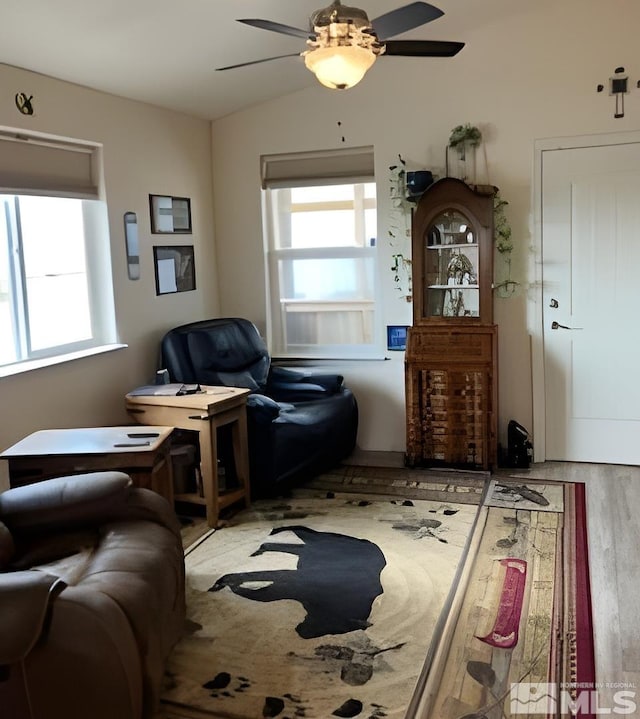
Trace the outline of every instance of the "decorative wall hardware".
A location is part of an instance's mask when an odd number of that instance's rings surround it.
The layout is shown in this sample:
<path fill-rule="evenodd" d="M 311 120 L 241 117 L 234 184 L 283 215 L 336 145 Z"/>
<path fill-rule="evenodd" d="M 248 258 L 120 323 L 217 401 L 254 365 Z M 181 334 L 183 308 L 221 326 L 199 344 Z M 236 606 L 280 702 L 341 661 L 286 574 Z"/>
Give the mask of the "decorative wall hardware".
<path fill-rule="evenodd" d="M 26 93 L 20 92 L 15 95 L 15 102 L 18 109 L 22 114 L 30 116 L 34 114 L 34 109 L 32 103 L 33 95 L 27 97 Z"/>
<path fill-rule="evenodd" d="M 620 118 L 624 117 L 624 95 L 629 94 L 628 83 L 628 76 L 625 71 L 625 67 L 619 67 L 614 70 L 614 75 L 609 78 L 609 96 L 615 96 L 615 109 L 614 118 Z M 597 87 L 597 92 L 601 92 L 605 89 L 601 83 Z M 640 81 L 637 86 L 640 87 Z"/>
<path fill-rule="evenodd" d="M 128 276 L 130 280 L 138 280 L 140 277 L 140 265 L 137 216 L 135 212 L 125 212 L 124 217 L 125 237 L 127 261 Z"/>

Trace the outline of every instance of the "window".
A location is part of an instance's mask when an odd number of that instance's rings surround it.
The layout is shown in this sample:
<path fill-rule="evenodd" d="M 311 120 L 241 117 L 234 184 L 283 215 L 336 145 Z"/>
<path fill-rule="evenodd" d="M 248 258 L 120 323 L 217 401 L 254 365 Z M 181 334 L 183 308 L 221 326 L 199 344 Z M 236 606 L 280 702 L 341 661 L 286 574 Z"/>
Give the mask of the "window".
<path fill-rule="evenodd" d="M 106 203 L 98 199 L 86 199 L 98 194 L 91 180 L 93 153 L 91 149 L 55 145 L 50 141 L 35 144 L 23 137 L 21 143 L 0 134 L 0 366 L 71 353 L 115 342 L 115 329 Z"/>
<path fill-rule="evenodd" d="M 376 186 L 370 173 L 350 172 L 348 167 L 336 177 L 318 177 L 306 154 L 303 176 L 268 182 L 265 191 L 266 246 L 270 312 L 269 331 L 272 355 L 280 356 L 345 358 L 369 356 L 379 349 L 376 318 L 376 237 L 377 231 Z M 334 152 L 333 157 L 344 157 Z"/>

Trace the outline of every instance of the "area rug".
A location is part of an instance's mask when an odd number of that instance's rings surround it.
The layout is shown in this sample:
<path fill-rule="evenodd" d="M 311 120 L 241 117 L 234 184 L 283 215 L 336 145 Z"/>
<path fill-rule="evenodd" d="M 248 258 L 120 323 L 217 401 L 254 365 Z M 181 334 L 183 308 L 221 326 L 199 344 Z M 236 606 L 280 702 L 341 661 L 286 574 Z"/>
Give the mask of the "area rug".
<path fill-rule="evenodd" d="M 353 716 L 361 719 L 502 719 L 511 716 L 554 716 L 563 702 L 581 702 L 581 692 L 595 685 L 584 485 L 528 478 L 526 474 L 492 476 L 486 473 L 343 466 L 312 481 L 298 497 L 285 504 L 254 507 L 253 518 L 216 533 L 218 543 L 194 548 L 187 558 L 191 630 L 172 655 L 161 719 L 231 717 L 233 719 Z M 379 571 L 382 560 L 368 543 L 356 555 L 375 568 L 372 576 L 360 576 L 357 558 L 351 571 L 344 571 L 337 594 L 348 595 L 352 586 L 368 586 L 365 606 L 355 613 L 360 621 L 371 604 L 366 627 L 348 628 L 344 633 L 302 638 L 314 632 L 317 613 L 308 611 L 314 592 L 281 599 L 282 573 L 299 566 L 302 555 L 311 557 L 314 533 L 300 531 L 300 527 L 345 537 L 347 543 L 332 545 L 331 556 L 346 554 L 350 536 L 380 547 L 387 564 Z M 224 532 L 246 547 L 240 559 L 224 539 Z M 368 514 L 374 525 L 386 528 L 371 535 L 360 530 Z M 329 513 L 338 524 L 324 528 L 309 524 Z M 253 536 L 249 526 L 254 521 L 267 523 Z M 278 616 L 286 615 L 289 629 L 281 633 Z M 263 588 L 266 601 L 248 598 Z M 205 559 L 210 548 L 215 547 L 216 558 Z M 380 537 L 391 533 L 391 548 Z M 301 570 L 312 577 L 307 561 Z"/>
<path fill-rule="evenodd" d="M 584 491 L 584 485 L 558 482 L 528 482 L 513 478 L 493 481 L 479 516 L 478 530 L 449 618 L 421 689 L 420 716 L 442 719 L 488 719 L 565 715 L 562 708 L 589 698 L 579 695 L 594 688 L 595 680 Z M 582 704 L 581 717 L 593 716 Z"/>
<path fill-rule="evenodd" d="M 265 717 L 324 719 L 335 716 L 376 719 L 405 717 L 424 669 L 431 642 L 451 599 L 476 521 L 480 491 L 473 503 L 343 493 L 311 488 L 281 502 L 258 501 L 232 519 L 226 527 L 211 533 L 186 552 L 189 631 L 170 656 L 162 700 L 167 716 L 258 718 Z M 444 496 L 456 499 L 455 491 Z"/>

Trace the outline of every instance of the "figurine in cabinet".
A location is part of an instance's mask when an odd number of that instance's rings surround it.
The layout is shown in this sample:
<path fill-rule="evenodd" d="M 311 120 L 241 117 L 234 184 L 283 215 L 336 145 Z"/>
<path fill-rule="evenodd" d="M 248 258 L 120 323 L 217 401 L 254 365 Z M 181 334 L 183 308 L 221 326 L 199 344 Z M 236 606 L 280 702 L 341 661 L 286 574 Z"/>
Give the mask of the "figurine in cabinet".
<path fill-rule="evenodd" d="M 495 465 L 497 452 L 497 329 L 493 322 L 493 207 L 496 188 L 490 186 L 472 187 L 455 178 L 445 178 L 432 184 L 419 199 L 412 221 L 413 324 L 408 331 L 406 363 L 407 445 L 405 458 L 407 466 L 444 466 L 471 469 L 490 469 Z"/>

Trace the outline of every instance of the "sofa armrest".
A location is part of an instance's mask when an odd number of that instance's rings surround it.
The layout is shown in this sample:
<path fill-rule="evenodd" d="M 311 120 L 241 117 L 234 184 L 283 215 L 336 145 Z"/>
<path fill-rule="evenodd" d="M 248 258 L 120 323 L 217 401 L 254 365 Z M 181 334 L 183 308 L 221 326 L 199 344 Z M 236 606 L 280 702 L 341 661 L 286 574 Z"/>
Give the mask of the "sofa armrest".
<path fill-rule="evenodd" d="M 20 571 L 0 574 L 0 666 L 13 664 L 25 658 L 40 637 L 44 627 L 50 602 L 66 585 L 56 577 L 39 571 Z"/>
<path fill-rule="evenodd" d="M 60 477 L 8 490 L 0 494 L 0 519 L 8 526 L 11 531 L 23 533 L 31 531 L 41 532 L 60 527 L 67 528 L 80 525 L 88 525 L 116 517 L 125 510 L 132 486 L 132 482 L 129 476 L 121 472 L 94 472 L 94 473 Z"/>

